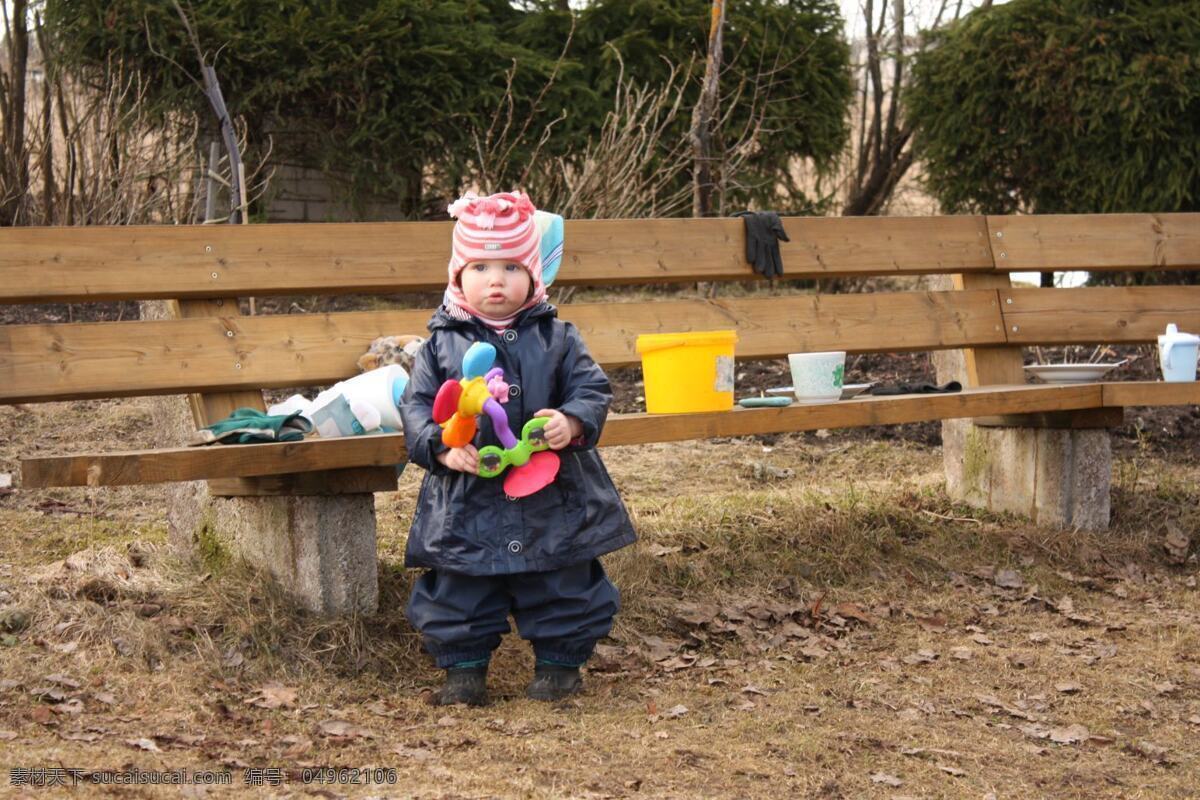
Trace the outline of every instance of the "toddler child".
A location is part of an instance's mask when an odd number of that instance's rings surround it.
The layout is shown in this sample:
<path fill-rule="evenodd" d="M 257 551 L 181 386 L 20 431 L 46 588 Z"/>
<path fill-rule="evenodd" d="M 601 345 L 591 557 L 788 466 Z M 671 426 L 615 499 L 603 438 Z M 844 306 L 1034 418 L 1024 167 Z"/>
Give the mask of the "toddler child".
<path fill-rule="evenodd" d="M 521 636 L 531 642 L 536 659 L 535 674 L 525 693 L 533 699 L 556 701 L 581 690 L 579 668 L 590 656 L 596 642 L 610 631 L 620 596 L 596 557 L 636 541 L 629 517 L 596 449 L 612 397 L 609 380 L 588 353 L 575 326 L 557 319 L 555 308 L 547 302 L 532 202 L 518 191 L 482 197 L 468 194 L 448 207 L 456 222 L 445 300 L 428 325 L 430 338 L 419 350 L 400 406 L 410 460 L 426 469 L 406 549 L 405 565 L 429 568 L 414 584 L 407 615 L 438 665 L 446 670 L 445 683 L 435 697 L 437 704 L 486 704 L 486 676 L 490 655 L 510 629 L 508 615 L 514 616 Z M 461 379 L 463 354 L 475 342 L 491 343 L 509 386 L 505 408 L 510 428 L 518 432 L 530 417 L 549 417 L 543 433 L 562 461 L 556 480 L 532 495 L 518 499 L 505 495 L 502 478 L 479 478 L 477 447 L 447 448 L 432 414 L 433 399 L 446 379 Z M 483 414 L 475 441 L 483 445 L 497 443 L 490 420 Z"/>

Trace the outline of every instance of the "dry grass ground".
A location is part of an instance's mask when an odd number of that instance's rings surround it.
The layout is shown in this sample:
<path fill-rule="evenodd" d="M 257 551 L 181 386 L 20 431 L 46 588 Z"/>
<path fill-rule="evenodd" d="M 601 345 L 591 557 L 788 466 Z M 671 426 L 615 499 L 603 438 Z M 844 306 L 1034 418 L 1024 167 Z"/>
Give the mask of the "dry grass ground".
<path fill-rule="evenodd" d="M 0 647 L 0 749 L 4 768 L 228 770 L 232 788 L 90 788 L 87 795 L 157 796 L 616 797 L 1010 798 L 1195 797 L 1200 764 L 1200 608 L 1196 561 L 1171 567 L 1162 551 L 1162 524 L 1168 517 L 1197 539 L 1200 464 L 1192 457 L 1123 453 L 1115 473 L 1115 529 L 1104 535 L 1053 533 L 949 503 L 940 485 L 940 451 L 911 443 L 855 441 L 836 435 L 779 437 L 770 448 L 748 439 L 609 449 L 603 454 L 635 517 L 641 541 L 605 559 L 625 601 L 616 629 L 588 670 L 586 695 L 558 707 L 522 698 L 533 658 L 516 635 L 507 638 L 491 670 L 492 706 L 477 710 L 433 708 L 425 700 L 438 678 L 402 615 L 411 574 L 402 568 L 403 544 L 420 470 L 406 472 L 399 493 L 378 496 L 381 610 L 370 618 L 328 622 L 296 612 L 269 582 L 216 554 L 206 563 L 181 562 L 166 552 L 162 489 L 19 491 L 0 498 L 0 605 L 11 628 Z M 63 404 L 0 410 L 0 472 L 14 472 L 16 452 L 153 442 L 143 401 Z M 306 767 L 379 767 L 394 770 L 393 785 L 303 784 Z M 266 789 L 245 784 L 245 768 L 278 768 L 286 782 Z M 42 797 L 57 791 L 14 786 L 5 772 L 0 795 Z"/>

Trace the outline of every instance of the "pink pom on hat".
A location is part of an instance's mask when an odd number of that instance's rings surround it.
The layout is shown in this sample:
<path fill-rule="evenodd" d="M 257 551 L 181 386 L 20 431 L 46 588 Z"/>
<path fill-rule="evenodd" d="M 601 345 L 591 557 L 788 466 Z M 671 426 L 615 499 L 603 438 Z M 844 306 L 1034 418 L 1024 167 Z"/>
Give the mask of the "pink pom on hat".
<path fill-rule="evenodd" d="M 508 327 L 521 312 L 546 300 L 546 291 L 542 279 L 542 266 L 540 252 L 540 235 L 534 221 L 535 207 L 526 195 L 520 192 L 505 192 L 482 197 L 469 193 L 449 205 L 448 213 L 458 220 L 453 231 L 452 253 L 448 268 L 448 283 L 444 300 L 447 311 L 455 318 L 464 320 L 473 315 L 492 327 L 500 329 Z M 524 305 L 508 318 L 500 319 L 488 316 L 470 306 L 458 282 L 459 275 L 469 262 L 494 259 L 509 261 L 523 265 L 532 277 L 533 292 Z"/>

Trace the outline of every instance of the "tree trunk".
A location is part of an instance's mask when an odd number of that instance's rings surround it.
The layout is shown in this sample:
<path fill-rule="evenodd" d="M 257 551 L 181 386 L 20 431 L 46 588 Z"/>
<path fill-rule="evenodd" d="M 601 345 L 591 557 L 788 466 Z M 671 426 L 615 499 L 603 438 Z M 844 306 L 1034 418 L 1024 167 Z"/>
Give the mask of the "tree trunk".
<path fill-rule="evenodd" d="M 713 216 L 713 127 L 719 92 L 719 78 L 722 54 L 722 35 L 725 12 L 724 0 L 713 0 L 705 72 L 700 96 L 693 113 L 690 135 L 693 152 L 693 217 Z"/>
<path fill-rule="evenodd" d="M 6 189 L 6 195 L 0 203 L 0 225 L 9 226 L 19 223 L 29 190 L 29 169 L 25 135 L 27 69 L 29 40 L 27 24 L 28 0 L 13 0 L 9 46 L 9 64 L 8 81 L 10 89 L 5 109 L 4 141 L 0 148 L 4 161 L 3 168 L 12 182 Z"/>
<path fill-rule="evenodd" d="M 882 52 L 880 44 L 887 30 L 888 1 L 882 0 L 876 22 L 874 0 L 865 0 L 867 60 L 863 79 L 858 158 L 850 191 L 842 210 L 844 216 L 878 215 L 883 213 L 897 186 L 912 165 L 913 157 L 909 146 L 913 131 L 912 125 L 901 123 L 901 93 L 904 87 L 905 41 L 904 21 L 906 13 L 905 0 L 892 0 L 891 9 L 893 20 L 892 46 L 887 53 Z M 884 87 L 882 63 L 886 56 L 893 60 L 890 89 Z"/>

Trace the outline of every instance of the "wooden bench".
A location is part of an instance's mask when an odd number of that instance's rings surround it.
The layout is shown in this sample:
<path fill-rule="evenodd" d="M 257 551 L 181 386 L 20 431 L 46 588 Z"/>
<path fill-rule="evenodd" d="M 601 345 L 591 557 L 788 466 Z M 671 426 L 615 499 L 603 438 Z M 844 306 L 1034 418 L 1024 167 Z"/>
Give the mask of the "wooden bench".
<path fill-rule="evenodd" d="M 788 218 L 783 255 L 787 279 L 911 275 L 943 276 L 944 290 L 832 294 L 798 293 L 786 286 L 745 296 L 564 304 L 559 315 L 579 327 L 593 355 L 606 369 L 639 363 L 633 344 L 639 333 L 737 328 L 737 359 L 778 359 L 789 352 L 837 349 L 851 352 L 958 351 L 966 388 L 958 394 L 868 397 L 822 405 L 669 416 L 611 415 L 601 446 L 963 418 L 1022 431 L 1097 429 L 1119 423 L 1123 407 L 1200 403 L 1200 385 L 1150 382 L 1026 385 L 1021 348 L 1033 345 L 1151 343 L 1170 321 L 1187 330 L 1200 330 L 1200 287 L 1013 289 L 1009 272 L 1064 270 L 1168 270 L 1200 268 L 1200 214 L 1151 215 L 886 218 Z M 303 294 L 441 292 L 451 223 L 378 223 L 302 225 L 0 229 L 0 303 L 167 300 L 165 318 L 118 322 L 11 325 L 0 329 L 0 404 L 154 395 L 190 395 L 190 425 L 208 424 L 240 406 L 264 408 L 262 389 L 330 384 L 356 373 L 355 361 L 376 336 L 423 331 L 431 309 L 243 316 L 237 298 Z M 396 488 L 395 465 L 405 459 L 403 436 L 391 434 L 289 443 L 34 456 L 21 460 L 23 489 L 206 480 L 209 496 L 257 534 L 242 552 L 268 567 L 311 609 L 336 612 L 375 607 L 373 492 Z M 742 221 L 735 219 L 569 221 L 566 228 L 566 256 L 556 286 L 606 286 L 756 280 L 743 258 Z M 990 485 L 964 489 L 963 475 L 948 475 L 962 497 L 997 506 L 995 474 L 1009 472 L 1007 444 L 974 441 L 959 467 Z M 1046 486 L 1006 488 L 1033 513 Z M 191 542 L 196 531 L 172 531 L 173 541 Z"/>

